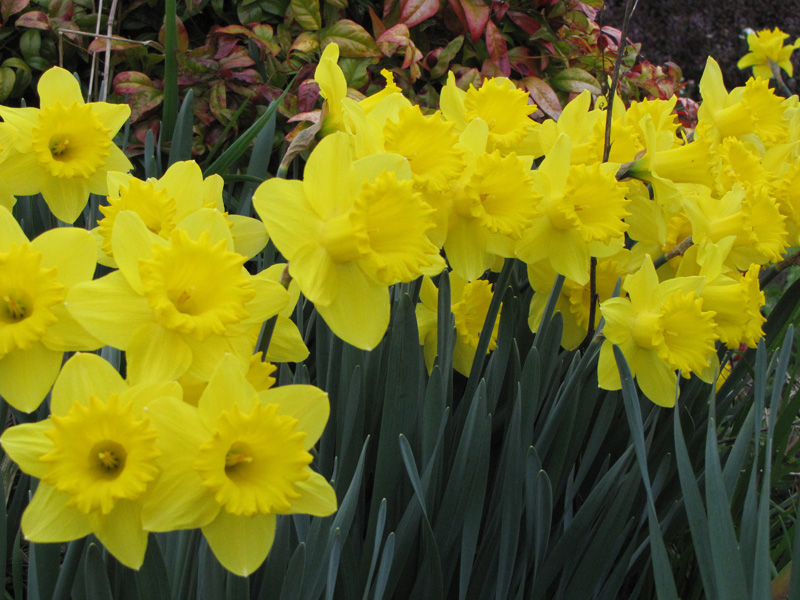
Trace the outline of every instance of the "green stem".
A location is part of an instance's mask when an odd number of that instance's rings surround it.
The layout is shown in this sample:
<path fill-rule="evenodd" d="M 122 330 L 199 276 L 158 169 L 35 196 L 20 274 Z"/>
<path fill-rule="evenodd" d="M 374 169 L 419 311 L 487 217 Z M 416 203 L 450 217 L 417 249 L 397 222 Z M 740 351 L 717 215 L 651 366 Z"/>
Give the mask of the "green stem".
<path fill-rule="evenodd" d="M 177 13 L 176 0 L 165 0 L 165 53 L 164 76 L 164 92 L 161 142 L 171 141 L 177 120 L 178 106 L 177 61 L 177 27 L 176 23 Z"/>

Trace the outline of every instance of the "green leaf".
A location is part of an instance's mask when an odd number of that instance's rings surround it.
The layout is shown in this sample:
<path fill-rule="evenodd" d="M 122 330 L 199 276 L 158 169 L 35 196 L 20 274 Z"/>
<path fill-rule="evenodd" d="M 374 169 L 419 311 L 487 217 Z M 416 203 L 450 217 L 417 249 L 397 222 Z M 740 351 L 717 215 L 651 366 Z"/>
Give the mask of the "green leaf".
<path fill-rule="evenodd" d="M 269 104 L 266 111 L 244 132 L 240 135 L 234 143 L 230 145 L 226 151 L 204 171 L 204 177 L 208 177 L 213 174 L 221 173 L 227 171 L 230 167 L 246 150 L 259 133 L 273 117 L 294 81 L 294 78 L 283 92 L 279 98 Z"/>
<path fill-rule="evenodd" d="M 579 93 L 585 90 L 589 90 L 593 94 L 597 95 L 601 94 L 601 86 L 593 76 L 585 70 L 575 67 L 571 67 L 559 72 L 549 79 L 549 84 L 553 89 L 567 92 Z"/>
<path fill-rule="evenodd" d="M 177 23 L 174 17 L 177 13 L 176 0 L 165 0 L 165 51 L 164 74 L 164 94 L 162 118 L 162 132 L 161 137 L 162 143 L 171 141 L 176 123 L 178 110 L 177 56 L 178 46 Z"/>
<path fill-rule="evenodd" d="M 84 567 L 87 597 L 93 600 L 113 600 L 112 591 L 106 571 L 106 567 L 100 550 L 97 545 L 91 543 L 88 548 Z"/>
<path fill-rule="evenodd" d="M 632 375 L 622 352 L 618 346 L 614 345 L 614 354 L 620 373 L 624 403 L 635 450 L 647 496 L 648 523 L 650 535 L 651 561 L 654 572 L 657 592 L 660 599 L 673 599 L 677 600 L 678 596 L 670 563 L 654 504 L 653 494 L 648 469 L 643 425 L 638 395 L 635 388 Z"/>
<path fill-rule="evenodd" d="M 291 0 L 290 6 L 295 20 L 307 31 L 318 31 L 322 26 L 322 19 L 320 11 L 319 0 Z"/>
<path fill-rule="evenodd" d="M 689 456 L 680 421 L 680 405 L 677 400 L 673 412 L 673 426 L 677 466 L 683 499 L 692 537 L 692 541 L 697 558 L 700 574 L 707 597 L 713 600 L 719 598 L 717 589 L 714 563 L 708 526 L 708 521 L 696 477 Z"/>
<path fill-rule="evenodd" d="M 149 538 L 143 564 L 140 570 L 136 571 L 136 583 L 139 596 L 139 600 L 170 600 L 171 596 L 169 581 L 166 567 L 158 539 L 152 533 Z M 215 558 L 214 562 L 218 564 Z"/>
<path fill-rule="evenodd" d="M 67 551 L 60 569 L 55 589 L 52 596 L 53 600 L 68 600 L 71 596 L 73 585 L 77 575 L 81 560 L 83 556 L 86 543 L 86 537 L 73 541 L 68 544 Z M 152 600 L 161 600 L 162 597 L 156 595 L 148 597 Z M 162 589 L 164 584 L 162 580 Z"/>
<path fill-rule="evenodd" d="M 178 114 L 171 145 L 169 157 L 169 166 L 179 161 L 191 160 L 191 151 L 193 128 L 193 90 L 189 89 L 185 97 Z"/>
<path fill-rule="evenodd" d="M 383 553 L 380 566 L 378 570 L 376 578 L 375 593 L 373 597 L 374 600 L 383 600 L 383 598 L 391 568 L 394 555 L 395 543 L 395 533 L 391 532 L 387 537 L 386 543 L 384 544 Z"/>
<path fill-rule="evenodd" d="M 321 44 L 323 48 L 330 43 L 336 43 L 339 47 L 341 57 L 353 58 L 376 57 L 380 56 L 380 52 L 372 36 L 362 27 L 353 21 L 346 19 L 342 19 L 321 31 Z"/>
<path fill-rule="evenodd" d="M 289 563 L 283 582 L 280 595 L 280 600 L 299 600 L 305 575 L 304 571 L 306 543 L 301 542 L 297 547 Z"/>
<path fill-rule="evenodd" d="M 56 586 L 59 569 L 60 557 L 60 544 L 52 544 L 30 543 L 29 550 L 28 584 L 29 600 L 42 600 L 52 598 Z"/>

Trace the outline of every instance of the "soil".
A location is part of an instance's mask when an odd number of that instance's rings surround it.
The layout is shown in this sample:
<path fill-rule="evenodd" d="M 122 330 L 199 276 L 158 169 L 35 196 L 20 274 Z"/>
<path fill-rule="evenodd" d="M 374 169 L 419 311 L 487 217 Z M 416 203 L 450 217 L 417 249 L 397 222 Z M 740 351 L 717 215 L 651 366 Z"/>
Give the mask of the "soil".
<path fill-rule="evenodd" d="M 631 20 L 628 37 L 634 42 L 642 43 L 641 56 L 655 65 L 670 61 L 681 67 L 685 80 L 694 82 L 686 86 L 687 95 L 697 97 L 696 84 L 701 77 L 707 56 L 712 55 L 720 65 L 728 89 L 744 84 L 751 75 L 751 68 L 740 72 L 735 63 L 748 51 L 745 30 L 749 28 L 756 30 L 778 27 L 791 35 L 787 42 L 793 42 L 800 34 L 800 0 L 742 0 L 738 1 L 706 0 L 697 2 L 692 0 L 639 0 Z M 607 0 L 603 24 L 621 28 L 624 14 L 625 0 Z M 785 81 L 793 92 L 800 90 L 800 49 L 793 56 L 795 80 L 785 77 Z"/>

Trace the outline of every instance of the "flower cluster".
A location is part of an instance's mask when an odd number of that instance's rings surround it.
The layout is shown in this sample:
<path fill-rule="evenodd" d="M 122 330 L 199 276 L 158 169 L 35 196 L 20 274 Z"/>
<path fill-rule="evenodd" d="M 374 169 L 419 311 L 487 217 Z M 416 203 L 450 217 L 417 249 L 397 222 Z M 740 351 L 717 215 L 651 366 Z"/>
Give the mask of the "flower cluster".
<path fill-rule="evenodd" d="M 125 565 L 137 569 L 143 562 L 148 532 L 200 528 L 222 565 L 240 576 L 253 572 L 265 559 L 274 538 L 276 515 L 300 512 L 325 516 L 335 511 L 337 502 L 332 486 L 310 468 L 312 450 L 328 421 L 328 396 L 315 386 L 291 385 L 274 388 L 273 366 L 254 348 L 264 321 L 275 318 L 274 340 L 265 358 L 276 361 L 303 360 L 309 354 L 294 323 L 287 318 L 299 296 L 298 286 L 279 283 L 282 264 L 252 275 L 243 265 L 266 246 L 267 234 L 260 220 L 225 213 L 220 176 L 205 178 L 195 162 L 175 162 L 160 179 L 140 180 L 126 173 L 132 165 L 111 139 L 130 114 L 127 106 L 83 102 L 77 80 L 57 67 L 44 74 L 39 85 L 41 108 L 1 108 L 3 145 L 0 170 L 8 199 L 0 210 L 0 395 L 17 410 L 34 412 L 51 391 L 49 418 L 8 428 L 0 438 L 4 450 L 26 472 L 41 480 L 21 522 L 24 535 L 34 542 L 66 542 L 92 533 Z M 11 212 L 15 196 L 41 193 L 54 215 L 68 224 L 76 220 L 92 192 L 108 196 L 95 230 L 59 226 L 29 241 Z M 125 352 L 126 378 L 97 354 L 86 353 L 104 346 Z M 94 279 L 97 262 L 105 266 L 106 275 Z M 62 367 L 65 352 L 77 352 Z"/>
<path fill-rule="evenodd" d="M 620 345 L 645 394 L 657 404 L 672 405 L 679 372 L 712 381 L 718 368 L 716 344 L 754 346 L 761 336 L 763 295 L 758 284 L 759 267 L 779 260 L 787 247 L 800 243 L 800 202 L 797 198 L 797 98 L 782 99 L 759 77 L 728 93 L 717 64 L 710 58 L 701 85 L 704 100 L 694 134 L 681 130 L 674 113 L 676 98 L 635 102 L 628 108 L 616 100 L 610 132 L 610 160 L 604 160 L 607 107 L 584 92 L 568 103 L 558 121 L 533 122 L 527 95 L 504 78 L 487 78 L 480 88 L 460 89 L 451 73 L 436 111 L 424 111 L 401 95 L 388 72 L 386 89 L 370 97 L 351 97 L 337 63 L 338 49 L 332 43 L 325 50 L 315 76 L 325 100 L 321 128 L 326 135 L 310 155 L 303 181 L 268 180 L 256 191 L 255 206 L 277 248 L 289 260 L 289 272 L 338 337 L 361 348 L 372 348 L 381 340 L 389 319 L 389 285 L 439 273 L 444 253 L 454 283 L 453 312 L 469 314 L 472 319 L 457 319 L 456 370 L 468 374 L 481 328 L 473 317 L 487 313 L 485 272 L 508 258 L 525 261 L 534 293 L 528 322 L 535 332 L 557 274 L 565 278 L 556 304 L 564 319 L 562 346 L 574 350 L 604 317 L 606 342 L 600 356 L 599 383 L 604 389 L 619 389 L 620 383 L 610 345 Z M 429 369 L 436 353 L 436 288 L 426 277 L 417 314 Z M 610 298 L 621 279 L 623 297 Z"/>
<path fill-rule="evenodd" d="M 325 135 L 308 156 L 302 180 L 268 179 L 257 188 L 252 203 L 261 220 L 226 214 L 220 176 L 205 177 L 195 162 L 176 162 L 158 179 L 139 180 L 126 172 L 132 167 L 112 139 L 128 116 L 128 107 L 83 102 L 77 80 L 60 68 L 46 72 L 40 81 L 41 108 L 0 108 L 0 350 L 0 395 L 19 411 L 33 412 L 50 392 L 50 417 L 7 429 L 0 441 L 10 457 L 41 482 L 22 520 L 23 533 L 35 542 L 61 542 L 94 533 L 121 562 L 136 569 L 142 564 L 148 533 L 199 527 L 222 564 L 236 574 L 248 575 L 264 561 L 273 539 L 277 514 L 329 515 L 337 508 L 334 489 L 311 468 L 311 452 L 329 419 L 327 394 L 310 385 L 273 386 L 271 362 L 303 361 L 309 353 L 291 316 L 301 292 L 339 338 L 363 350 L 377 347 L 389 326 L 391 287 L 421 279 L 416 319 L 428 369 L 437 361 L 439 294 L 433 279 L 448 267 L 456 335 L 452 365 L 468 375 L 494 292 L 485 273 L 511 259 L 524 261 L 532 294 L 528 323 L 536 332 L 555 281 L 563 279 L 555 304 L 563 319 L 562 346 L 575 350 L 604 318 L 598 368 L 599 387 L 616 391 L 621 385 L 612 345 L 619 345 L 644 394 L 658 405 L 673 405 L 679 376 L 713 380 L 719 368 L 716 349 L 756 345 L 762 334 L 760 267 L 780 260 L 787 247 L 800 245 L 800 108 L 797 97 L 779 98 L 760 75 L 728 93 L 717 64 L 710 58 L 700 85 L 704 100 L 694 132 L 681 130 L 674 115 L 676 99 L 614 104 L 606 143 L 608 107 L 585 92 L 572 98 L 557 121 L 534 122 L 528 94 L 501 76 L 461 90 L 453 73 L 441 90 L 439 110 L 425 110 L 406 99 L 386 71 L 387 87 L 368 98 L 348 92 L 334 43 L 325 48 L 315 76 L 325 100 L 319 128 Z M 17 197 L 41 193 L 54 215 L 67 224 L 76 221 L 92 192 L 108 197 L 93 231 L 60 226 L 29 241 L 10 211 Z M 269 237 L 287 262 L 253 273 L 244 265 L 264 248 Z M 105 346 L 125 352 L 125 377 L 92 351 Z M 268 349 L 255 347 L 268 319 L 275 324 Z M 495 348 L 499 328 L 494 324 L 487 347 Z"/>

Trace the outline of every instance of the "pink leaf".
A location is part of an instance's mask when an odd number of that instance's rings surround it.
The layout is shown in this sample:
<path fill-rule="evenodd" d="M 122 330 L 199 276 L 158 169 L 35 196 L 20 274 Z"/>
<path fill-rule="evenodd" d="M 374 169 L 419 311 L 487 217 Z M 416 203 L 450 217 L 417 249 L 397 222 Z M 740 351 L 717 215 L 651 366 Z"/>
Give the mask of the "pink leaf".
<path fill-rule="evenodd" d="M 539 109 L 552 118 L 557 120 L 563 110 L 559 100 L 554 90 L 544 81 L 536 77 L 526 77 L 520 81 L 523 88 L 529 92 Z"/>
<path fill-rule="evenodd" d="M 40 11 L 31 11 L 20 16 L 16 21 L 15 26 L 47 30 L 51 30 L 50 21 L 46 14 Z"/>
<path fill-rule="evenodd" d="M 3 0 L 0 3 L 0 12 L 2 15 L 3 21 L 7 21 L 9 17 L 22 11 L 28 6 L 30 0 Z"/>
<path fill-rule="evenodd" d="M 502 75 L 506 77 L 510 76 L 511 70 L 506 41 L 493 21 L 488 21 L 486 25 L 485 36 L 488 51 L 491 59 Z"/>
<path fill-rule="evenodd" d="M 436 14 L 439 8 L 439 0 L 401 0 L 402 12 L 401 10 L 400 22 L 405 24 L 409 27 L 416 25 Z"/>
<path fill-rule="evenodd" d="M 449 0 L 451 5 L 459 17 L 466 25 L 470 33 L 471 39 L 473 43 L 477 42 L 483 33 L 489 18 L 491 10 L 482 0 Z"/>
<path fill-rule="evenodd" d="M 541 24 L 535 19 L 524 12 L 514 11 L 508 11 L 508 16 L 511 20 L 514 23 L 524 31 L 530 35 L 534 34 L 541 28 Z"/>

